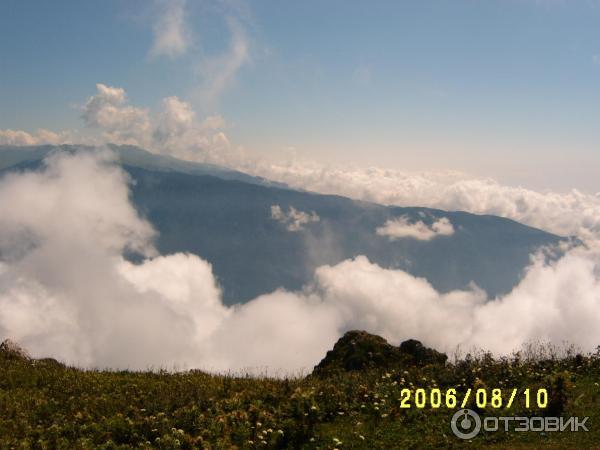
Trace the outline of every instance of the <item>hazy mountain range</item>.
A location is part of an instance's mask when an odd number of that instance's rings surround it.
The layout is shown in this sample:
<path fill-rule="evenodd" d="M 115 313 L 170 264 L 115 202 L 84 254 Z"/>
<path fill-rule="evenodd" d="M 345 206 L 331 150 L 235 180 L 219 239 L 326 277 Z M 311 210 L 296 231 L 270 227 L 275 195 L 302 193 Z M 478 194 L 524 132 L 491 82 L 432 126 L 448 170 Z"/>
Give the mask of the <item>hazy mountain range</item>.
<path fill-rule="evenodd" d="M 133 146 L 112 146 L 124 167 L 134 181 L 131 186 L 132 201 L 140 213 L 150 221 L 158 232 L 156 247 L 161 253 L 192 252 L 209 261 L 223 289 L 223 299 L 226 304 L 244 302 L 281 287 L 295 291 L 310 282 L 316 267 L 363 255 L 384 268 L 402 269 L 413 275 L 426 278 L 436 289 L 443 292 L 464 288 L 473 282 L 493 297 L 509 291 L 519 280 L 532 252 L 544 245 L 558 244 L 561 237 L 500 217 L 413 207 L 391 207 L 334 196 L 294 190 L 278 183 L 214 165 L 193 163 L 151 153 Z M 15 170 L 34 169 L 52 152 L 76 152 L 84 148 L 71 146 L 44 146 L 22 147 L 0 146 L 0 174 Z"/>

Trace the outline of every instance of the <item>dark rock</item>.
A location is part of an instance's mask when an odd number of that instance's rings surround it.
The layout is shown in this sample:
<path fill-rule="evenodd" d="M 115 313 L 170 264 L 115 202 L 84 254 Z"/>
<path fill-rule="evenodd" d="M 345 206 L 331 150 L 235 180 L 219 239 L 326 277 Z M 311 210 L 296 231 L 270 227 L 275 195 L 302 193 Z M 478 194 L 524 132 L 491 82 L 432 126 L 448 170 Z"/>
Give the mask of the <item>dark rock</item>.
<path fill-rule="evenodd" d="M 346 333 L 337 341 L 332 350 L 328 351 L 324 359 L 315 367 L 313 374 L 321 374 L 339 371 L 353 371 L 374 368 L 388 368 L 430 364 L 444 364 L 447 359 L 446 355 L 424 346 L 419 341 L 411 340 L 403 342 L 400 347 L 393 346 L 381 337 L 362 331 L 354 330 Z"/>
<path fill-rule="evenodd" d="M 43 358 L 39 359 L 36 359 L 34 362 L 36 366 L 41 366 L 51 368 L 63 368 L 67 367 L 61 362 L 53 358 Z"/>
<path fill-rule="evenodd" d="M 399 348 L 401 353 L 411 357 L 416 365 L 433 364 L 444 364 L 447 360 L 447 355 L 446 355 L 435 350 L 424 346 L 419 340 L 410 339 L 401 343 Z"/>

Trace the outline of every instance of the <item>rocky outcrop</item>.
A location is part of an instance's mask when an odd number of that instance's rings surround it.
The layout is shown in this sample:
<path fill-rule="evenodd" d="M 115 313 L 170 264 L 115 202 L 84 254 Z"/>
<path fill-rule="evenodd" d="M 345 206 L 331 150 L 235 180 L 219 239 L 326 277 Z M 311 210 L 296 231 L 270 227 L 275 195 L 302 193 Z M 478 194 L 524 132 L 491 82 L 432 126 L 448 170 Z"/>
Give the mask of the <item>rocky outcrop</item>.
<path fill-rule="evenodd" d="M 410 356 L 417 365 L 430 364 L 444 364 L 447 360 L 447 355 L 430 348 L 424 346 L 419 340 L 410 339 L 409 340 L 402 342 L 399 347 L 401 353 L 405 355 Z"/>
<path fill-rule="evenodd" d="M 391 345 L 382 337 L 368 333 L 364 331 L 354 330 L 346 333 L 337 341 L 332 350 L 328 351 L 324 359 L 315 367 L 313 374 L 324 374 L 339 371 L 351 371 L 378 368 L 388 368 L 432 364 L 445 364 L 448 356 L 433 349 L 427 348 L 420 342 L 412 339 L 404 342 L 398 347 Z"/>
<path fill-rule="evenodd" d="M 0 345 L 0 355 L 7 359 L 19 359 L 29 361 L 31 360 L 31 358 L 27 351 L 10 339 L 5 339 Z"/>

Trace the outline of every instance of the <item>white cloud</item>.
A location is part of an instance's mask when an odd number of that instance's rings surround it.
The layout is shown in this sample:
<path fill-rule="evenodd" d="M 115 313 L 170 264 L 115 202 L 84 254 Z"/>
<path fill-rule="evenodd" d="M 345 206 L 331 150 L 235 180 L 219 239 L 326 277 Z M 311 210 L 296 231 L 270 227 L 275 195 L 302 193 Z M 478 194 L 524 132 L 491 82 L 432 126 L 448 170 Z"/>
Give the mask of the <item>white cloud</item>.
<path fill-rule="evenodd" d="M 97 93 L 89 98 L 83 108 L 82 116 L 87 126 L 101 129 L 107 141 L 121 144 L 148 145 L 152 127 L 150 121 L 149 113 L 146 109 L 134 107 L 127 104 L 127 98 L 124 89 L 108 86 L 100 83 L 96 85 Z"/>
<path fill-rule="evenodd" d="M 225 120 L 220 114 L 199 118 L 189 103 L 175 96 L 165 97 L 157 111 L 152 111 L 132 105 L 128 101 L 124 88 L 108 86 L 98 82 L 95 94 L 89 97 L 81 109 L 81 116 L 89 133 L 83 134 L 71 132 L 54 133 L 48 130 L 39 130 L 34 134 L 19 130 L 0 130 L 0 144 L 25 145 L 73 143 L 78 144 L 99 145 L 110 143 L 136 145 L 155 153 L 171 155 L 180 159 L 217 164 L 233 167 L 243 161 L 247 163 L 252 160 L 243 149 L 233 147 L 225 131 L 227 125 Z"/>
<path fill-rule="evenodd" d="M 279 205 L 271 205 L 271 218 L 286 226 L 287 230 L 293 232 L 302 230 L 305 224 L 320 222 L 320 218 L 313 210 L 309 213 L 297 210 L 293 207 L 290 207 L 287 213 L 283 211 Z"/>
<path fill-rule="evenodd" d="M 376 234 L 382 236 L 386 236 L 392 241 L 403 238 L 410 238 L 418 240 L 428 241 L 438 236 L 448 236 L 454 234 L 454 228 L 448 218 L 444 217 L 440 218 L 429 225 L 426 224 L 422 221 L 411 222 L 409 217 L 402 216 L 398 218 L 387 220 L 383 226 L 376 229 Z"/>
<path fill-rule="evenodd" d="M 5 129 L 0 131 L 0 145 L 11 145 L 22 146 L 31 145 L 50 144 L 54 145 L 71 143 L 72 136 L 67 132 L 61 132 L 57 133 L 44 129 L 39 129 L 34 133 L 30 133 L 20 130 Z"/>
<path fill-rule="evenodd" d="M 224 130 L 226 123 L 222 116 L 218 115 L 209 116 L 201 120 L 197 116 L 190 103 L 186 102 L 175 96 L 166 97 L 162 101 L 158 110 L 154 112 L 128 104 L 125 89 L 97 84 L 97 93 L 89 98 L 83 108 L 82 117 L 88 127 L 99 130 L 102 135 L 102 142 L 136 145 L 156 153 L 167 154 L 181 159 L 227 165 L 233 165 L 240 160 L 239 152 L 233 149 Z"/>
<path fill-rule="evenodd" d="M 225 122 L 224 118 L 220 115 L 215 115 L 213 116 L 209 116 L 204 119 L 201 125 L 201 129 L 212 130 L 216 130 L 221 129 L 225 127 Z"/>
<path fill-rule="evenodd" d="M 227 165 L 231 165 L 235 159 L 233 155 L 229 140 L 223 130 L 226 126 L 225 120 L 219 115 L 207 117 L 201 121 L 197 119 L 196 114 L 190 104 L 176 97 L 168 97 L 162 101 L 162 107 L 154 121 L 154 130 L 151 137 L 150 149 L 158 153 L 167 154 L 183 159 L 204 162 L 208 162 Z"/>
<path fill-rule="evenodd" d="M 382 335 L 394 343 L 413 337 L 444 351 L 452 351 L 458 346 L 484 348 L 503 355 L 534 339 L 559 343 L 566 340 L 591 351 L 600 341 L 600 254 L 576 248 L 557 261 L 548 263 L 541 254 L 534 258 L 521 283 L 507 296 L 489 301 L 479 288 L 440 294 L 427 281 L 398 270 L 384 269 L 361 257 L 317 269 L 313 283 L 300 292 L 277 291 L 260 296 L 246 304 L 228 308 L 222 304 L 220 291 L 209 263 L 194 255 L 182 254 L 155 256 L 152 245 L 153 228 L 139 216 L 128 200 L 128 177 L 105 155 L 84 154 L 54 156 L 40 172 L 11 175 L 0 180 L 0 310 L 0 336 L 14 338 L 36 356 L 53 356 L 84 367 L 106 366 L 126 368 L 169 367 L 220 370 L 269 367 L 271 373 L 288 373 L 313 367 L 344 331 L 358 328 Z M 140 265 L 124 261 L 120 253 L 128 246 L 149 255 Z"/>
<path fill-rule="evenodd" d="M 229 86 L 234 82 L 236 75 L 243 65 L 250 61 L 250 44 L 245 30 L 241 22 L 230 15 L 226 20 L 231 34 L 231 39 L 229 47 L 224 53 L 211 57 L 206 58 L 199 63 L 197 67 L 197 71 L 203 80 L 198 92 L 200 98 L 203 104 L 213 104 Z"/>
<path fill-rule="evenodd" d="M 194 124 L 195 118 L 195 114 L 190 104 L 179 99 L 178 97 L 173 96 L 163 99 L 162 104 L 162 110 L 157 120 L 157 125 L 154 134 L 159 141 L 163 141 L 172 139 L 186 133 Z"/>
<path fill-rule="evenodd" d="M 560 235 L 576 235 L 589 243 L 600 239 L 600 194 L 587 194 L 574 189 L 566 193 L 550 192 L 544 193 L 521 187 L 503 185 L 490 178 L 475 178 L 456 172 L 437 172 L 415 173 L 378 168 L 352 168 L 332 167 L 311 163 L 298 163 L 280 165 L 263 161 L 257 164 L 244 166 L 240 164 L 240 169 L 298 188 L 328 194 L 342 195 L 357 199 L 398 206 L 420 206 L 448 210 L 457 210 L 480 214 L 489 214 L 504 217 Z"/>
<path fill-rule="evenodd" d="M 154 37 L 153 45 L 150 51 L 150 55 L 154 57 L 165 56 L 172 58 L 179 56 L 185 53 L 190 44 L 190 33 L 187 26 L 185 18 L 186 13 L 185 8 L 186 4 L 186 0 L 159 0 L 157 3 L 157 10 L 155 22 L 153 27 Z"/>

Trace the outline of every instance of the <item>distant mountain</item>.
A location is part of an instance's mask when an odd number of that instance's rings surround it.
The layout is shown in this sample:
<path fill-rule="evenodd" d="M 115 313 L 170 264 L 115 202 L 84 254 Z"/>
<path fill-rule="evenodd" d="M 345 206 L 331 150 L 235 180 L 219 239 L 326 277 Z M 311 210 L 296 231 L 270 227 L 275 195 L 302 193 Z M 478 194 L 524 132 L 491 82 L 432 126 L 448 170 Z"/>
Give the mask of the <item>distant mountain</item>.
<path fill-rule="evenodd" d="M 170 156 L 151 153 L 136 146 L 107 144 L 107 147 L 115 153 L 123 165 L 163 172 L 175 172 L 193 175 L 210 175 L 229 180 L 237 180 L 249 183 L 272 186 L 287 187 L 283 184 L 275 182 L 216 165 L 205 163 L 198 163 L 180 160 Z M 57 146 L 51 145 L 31 146 L 25 147 L 0 145 L 0 171 L 15 166 L 38 161 L 55 152 L 75 152 L 85 149 L 93 149 L 93 147 L 77 145 L 63 145 Z"/>
<path fill-rule="evenodd" d="M 113 146 L 125 168 L 136 181 L 132 188 L 132 199 L 137 208 L 158 230 L 157 248 L 163 254 L 183 251 L 197 254 L 212 263 L 215 274 L 224 290 L 224 301 L 228 304 L 243 302 L 281 287 L 295 291 L 311 280 L 315 268 L 324 264 L 333 264 L 358 255 L 364 255 L 384 268 L 402 269 L 416 276 L 425 278 L 440 292 L 463 289 L 473 282 L 493 296 L 508 292 L 519 281 L 532 253 L 541 246 L 556 244 L 563 238 L 501 217 L 414 207 L 391 207 L 334 196 L 293 190 L 266 180 L 216 166 L 191 163 L 152 154 L 138 148 Z M 378 235 L 376 229 L 399 216 L 411 223 L 419 221 L 430 227 L 445 217 L 453 225 L 454 233 L 423 241 L 408 237 L 390 241 L 386 236 Z M 54 151 L 79 151 L 71 146 L 0 147 L 0 169 L 5 172 L 17 168 L 36 167 L 44 156 Z"/>

